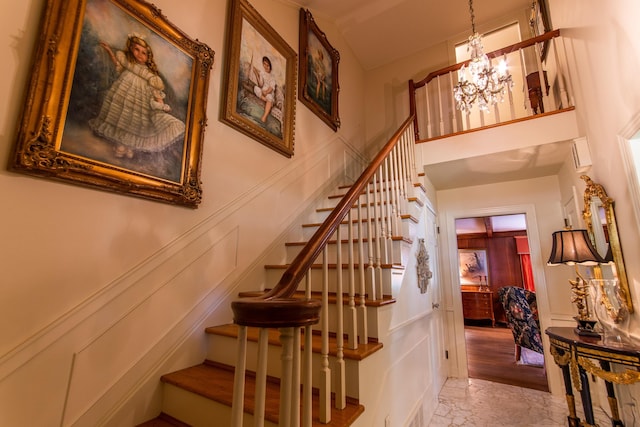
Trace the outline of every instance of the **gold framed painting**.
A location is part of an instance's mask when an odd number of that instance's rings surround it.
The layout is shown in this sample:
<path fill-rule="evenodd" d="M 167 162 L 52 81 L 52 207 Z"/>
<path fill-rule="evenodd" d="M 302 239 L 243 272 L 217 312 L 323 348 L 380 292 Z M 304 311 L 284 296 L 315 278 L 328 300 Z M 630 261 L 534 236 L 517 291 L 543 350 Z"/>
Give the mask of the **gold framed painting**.
<path fill-rule="evenodd" d="M 324 32 L 320 31 L 310 11 L 300 8 L 299 61 L 299 99 L 313 112 L 336 132 L 340 124 L 338 109 L 338 95 L 339 91 L 338 76 L 338 65 L 340 58 L 339 52 L 331 46 Z"/>
<path fill-rule="evenodd" d="M 170 22 L 155 6 L 140 0 L 46 0 L 29 86 L 10 166 L 11 170 L 163 202 L 196 208 L 202 198 L 200 175 L 202 143 L 206 124 L 206 102 L 210 72 L 215 53 L 206 45 L 190 38 Z"/>
<path fill-rule="evenodd" d="M 283 155 L 290 158 L 294 152 L 294 128 L 297 54 L 251 5 L 245 0 L 231 0 L 227 34 L 227 43 L 225 73 L 226 79 L 220 120 Z"/>

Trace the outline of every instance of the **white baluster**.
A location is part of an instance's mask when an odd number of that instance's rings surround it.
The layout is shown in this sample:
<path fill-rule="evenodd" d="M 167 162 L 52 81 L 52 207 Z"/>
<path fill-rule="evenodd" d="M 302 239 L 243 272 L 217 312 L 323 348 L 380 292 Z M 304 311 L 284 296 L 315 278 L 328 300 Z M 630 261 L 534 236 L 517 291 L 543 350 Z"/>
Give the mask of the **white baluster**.
<path fill-rule="evenodd" d="M 409 159 L 411 171 L 411 175 L 416 182 L 418 181 L 418 175 L 416 169 L 416 163 L 415 140 L 415 136 L 413 133 L 413 125 L 410 125 L 406 132 L 405 132 L 407 143 L 409 147 Z"/>
<path fill-rule="evenodd" d="M 313 370 L 312 359 L 313 354 L 312 345 L 312 336 L 313 330 L 311 325 L 304 327 L 305 334 L 304 337 L 304 350 L 303 373 L 303 392 L 302 397 L 303 401 L 302 406 L 302 427 L 312 427 L 312 368 Z M 305 296 L 307 300 L 311 298 L 311 271 L 309 270 L 306 275 Z"/>
<path fill-rule="evenodd" d="M 449 74 L 449 79 L 451 90 L 450 89 L 451 101 L 451 111 L 452 125 L 453 133 L 457 133 L 458 131 L 457 120 L 456 108 L 455 107 L 456 103 L 455 98 L 453 92 L 454 85 L 453 76 L 454 71 L 449 71 L 448 76 Z"/>
<path fill-rule="evenodd" d="M 293 333 L 292 351 L 293 355 L 292 366 L 291 395 L 292 398 L 291 407 L 290 427 L 300 427 L 300 406 L 301 362 L 301 327 L 294 327 L 296 328 L 291 328 Z"/>
<path fill-rule="evenodd" d="M 430 107 L 429 95 L 428 84 L 425 84 L 424 87 L 426 103 L 427 115 L 427 138 L 431 138 L 432 136 L 431 110 Z"/>
<path fill-rule="evenodd" d="M 438 95 L 439 110 L 440 118 L 440 131 L 439 136 L 441 136 L 445 134 L 444 123 L 444 118 L 442 98 L 442 93 L 440 81 L 440 76 L 435 77 L 437 81 Z"/>
<path fill-rule="evenodd" d="M 322 339 L 321 354 L 321 364 L 319 388 L 319 416 L 320 422 L 326 424 L 331 421 L 331 371 L 329 365 L 329 322 L 328 311 L 329 297 L 328 299 L 329 285 L 328 252 L 326 245 L 323 251 L 323 277 L 321 314 L 322 328 L 321 335 Z"/>
<path fill-rule="evenodd" d="M 336 254 L 336 302 L 335 306 L 336 312 L 336 343 L 337 349 L 336 360 L 334 366 L 336 384 L 334 384 L 336 396 L 335 404 L 337 409 L 342 409 L 347 405 L 345 400 L 345 406 L 341 406 L 343 400 L 346 399 L 344 392 L 344 374 L 345 376 L 343 355 L 344 343 L 344 316 L 343 293 L 343 274 L 342 249 L 342 239 L 341 226 L 338 226 L 336 234 L 337 245 Z"/>
<path fill-rule="evenodd" d="M 368 183 L 366 189 L 367 228 L 368 250 L 369 261 L 367 269 L 369 274 L 368 275 L 371 285 L 370 296 L 372 300 L 376 300 L 377 296 L 375 292 L 376 288 L 375 267 L 374 249 L 375 227 L 374 217 L 372 203 L 372 197 L 371 193 L 372 187 L 371 183 Z"/>
<path fill-rule="evenodd" d="M 348 338 L 348 348 L 353 349 L 357 349 L 357 320 L 355 304 L 355 264 L 354 241 L 354 229 L 353 214 L 352 216 L 353 209 L 350 209 L 348 216 L 349 225 L 348 240 L 348 249 L 349 263 L 348 267 L 349 271 L 348 288 L 348 300 L 347 325 L 349 326 L 349 330 L 347 334 Z M 359 218 L 357 223 L 360 224 Z"/>
<path fill-rule="evenodd" d="M 265 403 L 266 395 L 268 344 L 268 338 L 269 332 L 267 328 L 260 328 L 259 332 L 258 347 L 258 362 L 256 374 L 255 391 L 254 427 L 263 427 L 264 425 Z"/>
<path fill-rule="evenodd" d="M 292 410 L 293 399 L 291 394 L 292 389 L 293 345 L 293 327 L 280 328 L 280 342 L 282 347 L 281 358 L 280 398 L 279 421 L 279 427 L 291 427 L 291 420 L 289 415 Z"/>
<path fill-rule="evenodd" d="M 391 183 L 391 159 L 389 153 L 384 161 L 385 186 L 386 210 L 387 233 L 386 238 L 387 254 L 387 263 L 393 264 L 393 246 L 392 241 L 394 228 L 393 223 L 394 216 L 393 213 L 393 204 L 391 194 L 392 194 Z"/>
<path fill-rule="evenodd" d="M 312 347 L 312 335 L 313 331 L 312 326 L 305 326 L 304 345 L 303 379 L 303 393 L 302 397 L 303 401 L 302 406 L 302 427 L 312 427 L 312 368 L 313 370 L 312 361 L 313 352 Z"/>
<path fill-rule="evenodd" d="M 247 326 L 238 325 L 238 345 L 236 365 L 234 376 L 234 386 L 232 408 L 232 427 L 243 427 L 245 383 L 246 357 L 247 345 Z"/>
<path fill-rule="evenodd" d="M 397 236 L 401 234 L 398 227 L 399 225 L 399 201 L 397 185 L 397 177 L 396 173 L 397 169 L 397 144 L 391 151 L 389 155 L 390 173 L 390 180 L 389 184 L 390 188 L 391 206 L 391 236 Z M 392 247 L 392 262 L 399 262 L 400 260 L 395 259 L 395 254 Z"/>
<path fill-rule="evenodd" d="M 365 302 L 366 288 L 365 261 L 364 247 L 363 224 L 364 219 L 363 216 L 362 203 L 360 202 L 361 196 L 358 200 L 358 241 L 359 263 L 359 273 L 360 285 L 359 289 L 360 299 L 360 303 L 358 312 L 359 314 L 359 342 L 365 344 L 368 342 L 368 328 L 366 312 L 366 300 Z M 371 246 L 369 242 L 368 246 Z"/>
<path fill-rule="evenodd" d="M 379 174 L 380 168 L 374 175 L 373 185 L 374 183 L 374 211 L 376 228 L 375 226 L 376 246 L 376 285 L 377 287 L 376 292 L 380 299 L 383 297 L 382 290 L 382 268 L 381 264 L 382 258 L 382 244 L 384 234 L 383 231 L 382 209 L 379 195 L 377 187 L 377 183 L 381 179 Z"/>
<path fill-rule="evenodd" d="M 390 258 L 389 247 L 390 231 L 388 225 L 388 218 L 387 211 L 389 204 L 387 197 L 387 182 L 386 175 L 387 163 L 384 159 L 379 169 L 380 189 L 380 216 L 382 223 L 382 259 L 384 264 L 390 264 Z"/>

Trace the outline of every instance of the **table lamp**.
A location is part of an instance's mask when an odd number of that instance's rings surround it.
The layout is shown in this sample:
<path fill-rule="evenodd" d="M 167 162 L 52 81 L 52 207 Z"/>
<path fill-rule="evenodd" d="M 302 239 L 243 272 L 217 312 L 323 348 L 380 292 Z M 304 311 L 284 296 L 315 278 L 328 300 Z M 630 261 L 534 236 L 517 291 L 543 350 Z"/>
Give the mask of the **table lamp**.
<path fill-rule="evenodd" d="M 578 270 L 578 265 L 594 266 L 603 263 L 608 263 L 605 259 L 600 256 L 592 244 L 586 229 L 581 229 L 575 230 L 569 229 L 554 232 L 552 236 L 553 242 L 550 256 L 548 262 L 550 266 L 563 264 L 568 265 L 574 265 L 577 277 L 576 280 L 569 280 L 572 288 L 572 302 L 575 303 L 578 309 L 578 316 L 575 317 L 577 324 L 575 331 L 578 335 L 599 337 L 601 335 L 593 329 L 597 320 L 591 319 L 587 300 L 588 294 L 587 282 L 580 274 Z"/>

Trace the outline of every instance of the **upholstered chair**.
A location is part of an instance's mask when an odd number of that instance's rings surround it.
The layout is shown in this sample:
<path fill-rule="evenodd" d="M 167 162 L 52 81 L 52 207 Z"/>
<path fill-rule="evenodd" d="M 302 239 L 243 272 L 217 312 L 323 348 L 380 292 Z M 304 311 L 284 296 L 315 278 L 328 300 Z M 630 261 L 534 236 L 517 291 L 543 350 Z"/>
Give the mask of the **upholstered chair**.
<path fill-rule="evenodd" d="M 516 347 L 515 353 L 516 361 L 520 360 L 521 352 L 521 348 L 524 347 L 541 354 L 543 353 L 541 334 L 539 322 L 536 297 L 534 292 L 519 287 L 511 286 L 503 287 L 498 290 L 498 297 L 504 308 L 508 325 L 512 331 Z"/>

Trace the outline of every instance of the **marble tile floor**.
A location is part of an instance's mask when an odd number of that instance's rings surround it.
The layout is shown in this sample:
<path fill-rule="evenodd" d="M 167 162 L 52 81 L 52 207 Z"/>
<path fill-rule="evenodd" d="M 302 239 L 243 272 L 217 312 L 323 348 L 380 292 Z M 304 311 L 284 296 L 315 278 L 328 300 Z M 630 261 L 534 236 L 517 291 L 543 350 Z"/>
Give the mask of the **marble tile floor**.
<path fill-rule="evenodd" d="M 556 397 L 547 392 L 535 390 L 476 379 L 455 379 L 449 378 L 445 384 L 439 395 L 439 403 L 434 415 L 427 426 L 432 427 L 452 427 L 456 426 L 473 427 L 495 427 L 499 426 L 518 427 L 562 427 L 567 426 L 567 416 L 568 412 L 565 397 Z M 610 426 L 611 422 L 608 416 L 599 408 L 594 408 L 596 422 L 600 427 Z M 578 416 L 584 421 L 583 411 L 578 407 Z M 576 405 L 581 405 L 577 400 Z"/>

